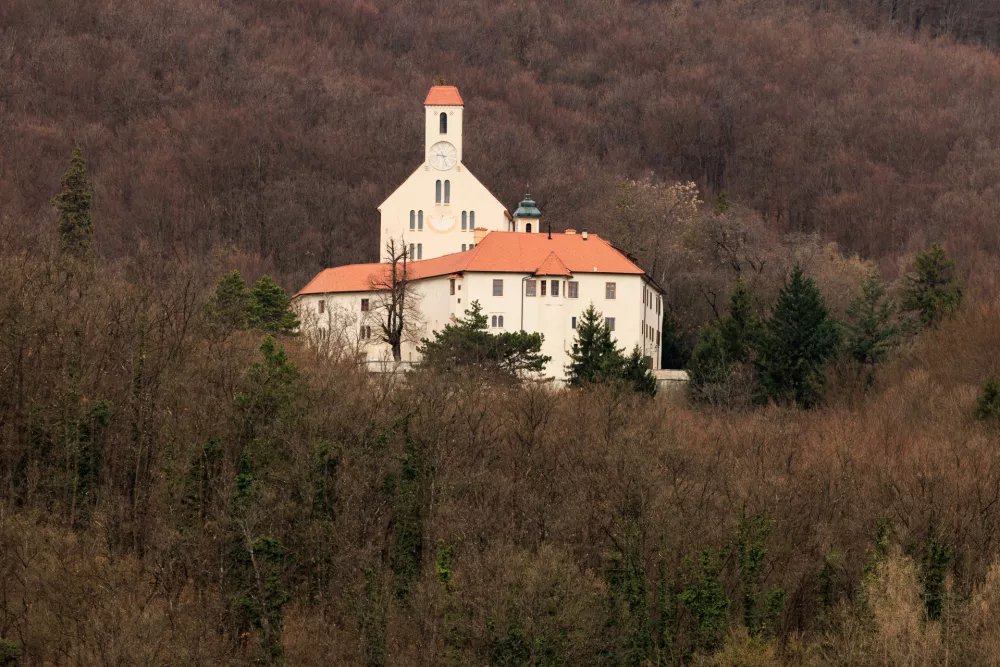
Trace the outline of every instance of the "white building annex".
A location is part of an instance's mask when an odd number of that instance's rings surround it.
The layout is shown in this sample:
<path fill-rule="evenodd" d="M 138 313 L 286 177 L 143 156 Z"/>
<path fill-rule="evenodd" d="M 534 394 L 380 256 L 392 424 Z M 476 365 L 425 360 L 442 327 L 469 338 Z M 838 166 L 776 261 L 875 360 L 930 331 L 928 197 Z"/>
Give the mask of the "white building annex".
<path fill-rule="evenodd" d="M 380 251 L 392 239 L 410 251 L 407 272 L 415 297 L 416 318 L 401 351 L 403 362 L 419 363 L 418 342 L 463 314 L 473 301 L 479 301 L 493 332 L 522 330 L 544 334 L 543 353 L 551 357 L 544 375 L 563 381 L 579 318 L 591 303 L 604 315 L 620 347 L 629 352 L 637 345 L 656 370 L 660 365 L 662 290 L 624 253 L 605 240 L 587 231 L 543 234 L 540 229 L 540 211 L 527 197 L 513 215 L 462 165 L 462 117 L 464 105 L 456 87 L 434 85 L 425 101 L 425 162 L 378 207 L 381 213 Z M 373 287 L 390 271 L 387 262 L 339 266 L 321 271 L 293 298 L 304 326 L 320 337 L 345 335 L 373 365 L 392 361 L 390 346 L 381 340 L 379 298 Z"/>

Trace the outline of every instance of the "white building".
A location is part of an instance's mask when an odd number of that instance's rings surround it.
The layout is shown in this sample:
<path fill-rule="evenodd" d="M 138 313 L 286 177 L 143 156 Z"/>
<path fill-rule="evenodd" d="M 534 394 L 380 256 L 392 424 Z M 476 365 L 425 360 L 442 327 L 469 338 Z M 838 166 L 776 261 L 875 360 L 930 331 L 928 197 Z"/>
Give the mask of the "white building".
<path fill-rule="evenodd" d="M 552 358 L 544 374 L 563 380 L 579 318 L 592 302 L 607 320 L 619 345 L 629 352 L 637 345 L 656 370 L 660 363 L 662 291 L 627 255 L 599 237 L 585 232 L 540 233 L 540 213 L 532 200 L 524 200 L 513 216 L 461 165 L 461 137 L 462 101 L 454 87 L 434 86 L 424 103 L 427 122 L 427 161 L 381 205 L 382 244 L 399 239 L 412 250 L 406 271 L 414 291 L 417 316 L 402 349 L 402 361 L 419 362 L 418 342 L 462 315 L 473 301 L 479 301 L 493 331 L 539 331 L 544 337 L 542 352 Z M 379 293 L 372 287 L 384 281 L 390 265 L 374 263 L 324 269 L 293 298 L 305 326 L 321 336 L 345 335 L 374 363 L 392 360 L 389 345 L 381 340 Z"/>
<path fill-rule="evenodd" d="M 455 86 L 433 86 L 424 102 L 425 130 L 425 159 L 423 164 L 378 207 L 381 215 L 380 251 L 389 240 L 403 240 L 412 250 L 410 257 L 415 260 L 428 259 L 467 249 L 475 243 L 474 230 L 480 228 L 490 231 L 512 231 L 512 217 L 502 203 L 477 180 L 463 163 L 463 122 L 464 102 Z"/>

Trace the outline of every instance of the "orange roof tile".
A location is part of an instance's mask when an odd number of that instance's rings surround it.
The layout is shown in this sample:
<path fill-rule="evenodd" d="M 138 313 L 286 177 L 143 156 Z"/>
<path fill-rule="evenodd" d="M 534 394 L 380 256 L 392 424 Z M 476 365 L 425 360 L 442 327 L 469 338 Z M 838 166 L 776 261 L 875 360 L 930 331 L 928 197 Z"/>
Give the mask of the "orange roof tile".
<path fill-rule="evenodd" d="M 564 276 L 571 277 L 572 274 L 553 250 L 546 258 L 538 268 L 533 272 L 538 276 Z"/>
<path fill-rule="evenodd" d="M 410 277 L 414 280 L 448 275 L 461 272 L 521 273 L 528 274 L 544 271 L 564 271 L 564 273 L 538 273 L 538 275 L 564 275 L 591 273 L 643 275 L 643 271 L 607 241 L 591 233 L 586 241 L 580 234 L 553 234 L 551 239 L 542 234 L 511 232 L 490 232 L 474 249 L 430 259 L 409 262 L 407 267 Z M 371 291 L 372 281 L 385 275 L 389 265 L 383 263 L 348 265 L 323 270 L 296 295 Z"/>
<path fill-rule="evenodd" d="M 456 86 L 436 85 L 431 88 L 425 100 L 425 106 L 465 106 Z"/>

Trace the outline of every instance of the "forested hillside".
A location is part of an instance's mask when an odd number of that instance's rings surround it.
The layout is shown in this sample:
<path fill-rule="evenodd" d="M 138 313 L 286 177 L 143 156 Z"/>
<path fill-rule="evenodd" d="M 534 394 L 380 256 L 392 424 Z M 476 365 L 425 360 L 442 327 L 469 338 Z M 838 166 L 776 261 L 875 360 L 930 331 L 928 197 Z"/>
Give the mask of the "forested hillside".
<path fill-rule="evenodd" d="M 296 289 L 319 267 L 377 257 L 376 206 L 421 160 L 421 101 L 435 74 L 459 85 L 468 104 L 467 164 L 511 207 L 529 185 L 552 225 L 603 229 L 613 216 L 615 185 L 625 177 L 696 181 L 706 202 L 722 192 L 761 215 L 775 232 L 813 231 L 867 257 L 894 257 L 945 237 L 958 258 L 1000 253 L 997 182 L 1000 171 L 1000 64 L 993 52 L 949 37 L 996 45 L 996 9 L 989 1 L 965 0 L 938 7 L 914 2 L 685 2 L 454 2 L 160 0 L 138 3 L 91 0 L 9 0 L 0 5 L 0 200 L 4 214 L 30 226 L 50 221 L 49 202 L 75 141 L 92 164 L 99 254 L 118 258 L 143 245 L 170 258 L 200 259 L 221 243 L 247 252 L 246 263 L 279 272 L 287 289 Z"/>
<path fill-rule="evenodd" d="M 994 0 L 678 0 L 674 1 L 0 0 L 0 665 L 361 665 L 881 667 L 995 665 L 1000 649 L 1000 176 L 1000 18 Z M 366 372 L 353 320 L 320 338 L 299 325 L 287 297 L 321 267 L 378 257 L 376 205 L 418 165 L 422 155 L 422 99 L 437 74 L 458 85 L 467 103 L 465 156 L 470 169 L 511 207 L 529 186 L 553 228 L 589 228 L 625 247 L 665 290 L 664 362 L 691 372 L 687 390 L 656 394 L 640 353 L 619 349 L 597 312 L 580 320 L 568 388 L 525 379 L 516 367 L 541 339 L 495 336 L 468 318 L 435 335 L 426 363 L 400 377 Z"/>

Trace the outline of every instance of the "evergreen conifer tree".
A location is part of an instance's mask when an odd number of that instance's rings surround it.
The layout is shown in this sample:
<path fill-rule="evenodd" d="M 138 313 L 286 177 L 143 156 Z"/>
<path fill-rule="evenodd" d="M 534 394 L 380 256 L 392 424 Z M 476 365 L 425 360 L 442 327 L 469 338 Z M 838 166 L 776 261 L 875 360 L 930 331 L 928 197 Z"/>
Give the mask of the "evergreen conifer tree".
<path fill-rule="evenodd" d="M 980 420 L 996 420 L 1000 419 L 1000 384 L 994 376 L 990 376 L 985 382 L 977 399 L 977 404 L 974 413 L 976 418 Z"/>
<path fill-rule="evenodd" d="M 761 383 L 767 397 L 780 402 L 795 402 L 807 408 L 819 401 L 825 365 L 835 355 L 839 342 L 839 334 L 835 323 L 830 316 L 822 295 L 813 280 L 805 277 L 797 265 L 789 279 L 782 288 L 770 318 L 766 324 L 757 364 Z"/>
<path fill-rule="evenodd" d="M 652 372 L 646 359 L 643 355 L 638 345 L 636 345 L 631 354 L 625 361 L 623 371 L 623 379 L 632 386 L 634 391 L 654 396 L 657 390 L 656 379 Z"/>
<path fill-rule="evenodd" d="M 584 312 L 578 322 L 576 339 L 573 344 L 570 363 L 566 368 L 570 386 L 581 386 L 591 383 L 603 383 L 613 381 L 622 377 L 624 360 L 621 352 L 616 346 L 610 331 L 601 314 L 591 304 Z"/>
<path fill-rule="evenodd" d="M 434 340 L 422 339 L 419 351 L 426 366 L 446 370 L 453 370 L 460 367 L 476 367 L 489 371 L 497 371 L 515 377 L 532 373 L 540 373 L 551 358 L 541 354 L 541 346 L 544 339 L 542 334 L 521 331 L 505 332 L 495 335 L 489 332 L 487 319 L 478 300 L 472 302 L 464 317 L 457 319 L 454 324 L 447 324 L 442 331 L 434 331 Z"/>
<path fill-rule="evenodd" d="M 662 327 L 661 342 L 661 367 L 665 369 L 683 369 L 686 365 L 688 356 L 681 338 L 679 329 L 680 325 L 672 311 L 664 308 Z"/>
<path fill-rule="evenodd" d="M 731 363 L 746 363 L 752 360 L 753 352 L 762 332 L 762 322 L 754 307 L 753 298 L 748 286 L 742 279 L 738 279 L 730 298 L 727 317 L 722 320 L 720 324 L 721 333 L 725 347 L 727 359 Z"/>
<path fill-rule="evenodd" d="M 208 303 L 208 312 L 214 322 L 225 327 L 235 329 L 247 329 L 253 310 L 254 298 L 237 270 L 219 280 L 215 292 Z"/>
<path fill-rule="evenodd" d="M 943 248 L 938 244 L 933 244 L 929 249 L 918 254 L 915 260 L 916 272 L 905 277 L 902 305 L 904 311 L 915 312 L 924 326 L 934 326 L 947 316 L 951 315 L 960 307 L 963 295 L 963 289 L 961 283 L 955 275 L 955 262 L 948 259 Z"/>
<path fill-rule="evenodd" d="M 886 298 L 886 288 L 877 275 L 873 273 L 862 284 L 862 295 L 848 305 L 846 312 L 848 319 L 846 326 L 847 334 L 846 338 L 847 350 L 853 359 L 864 366 L 871 366 L 885 360 L 890 350 L 898 344 L 904 328 L 897 320 L 895 302 Z"/>
<path fill-rule="evenodd" d="M 255 328 L 260 328 L 273 333 L 294 334 L 299 326 L 298 318 L 290 306 L 290 299 L 281 287 L 265 274 L 257 282 L 252 291 L 252 301 L 250 313 L 250 325 Z"/>
<path fill-rule="evenodd" d="M 61 251 L 77 257 L 86 257 L 92 253 L 94 232 L 91 210 L 92 202 L 92 189 L 88 178 L 86 164 L 81 148 L 78 144 L 74 149 L 69 168 L 61 180 L 62 192 L 54 196 L 51 201 L 58 210 L 58 228 Z"/>

